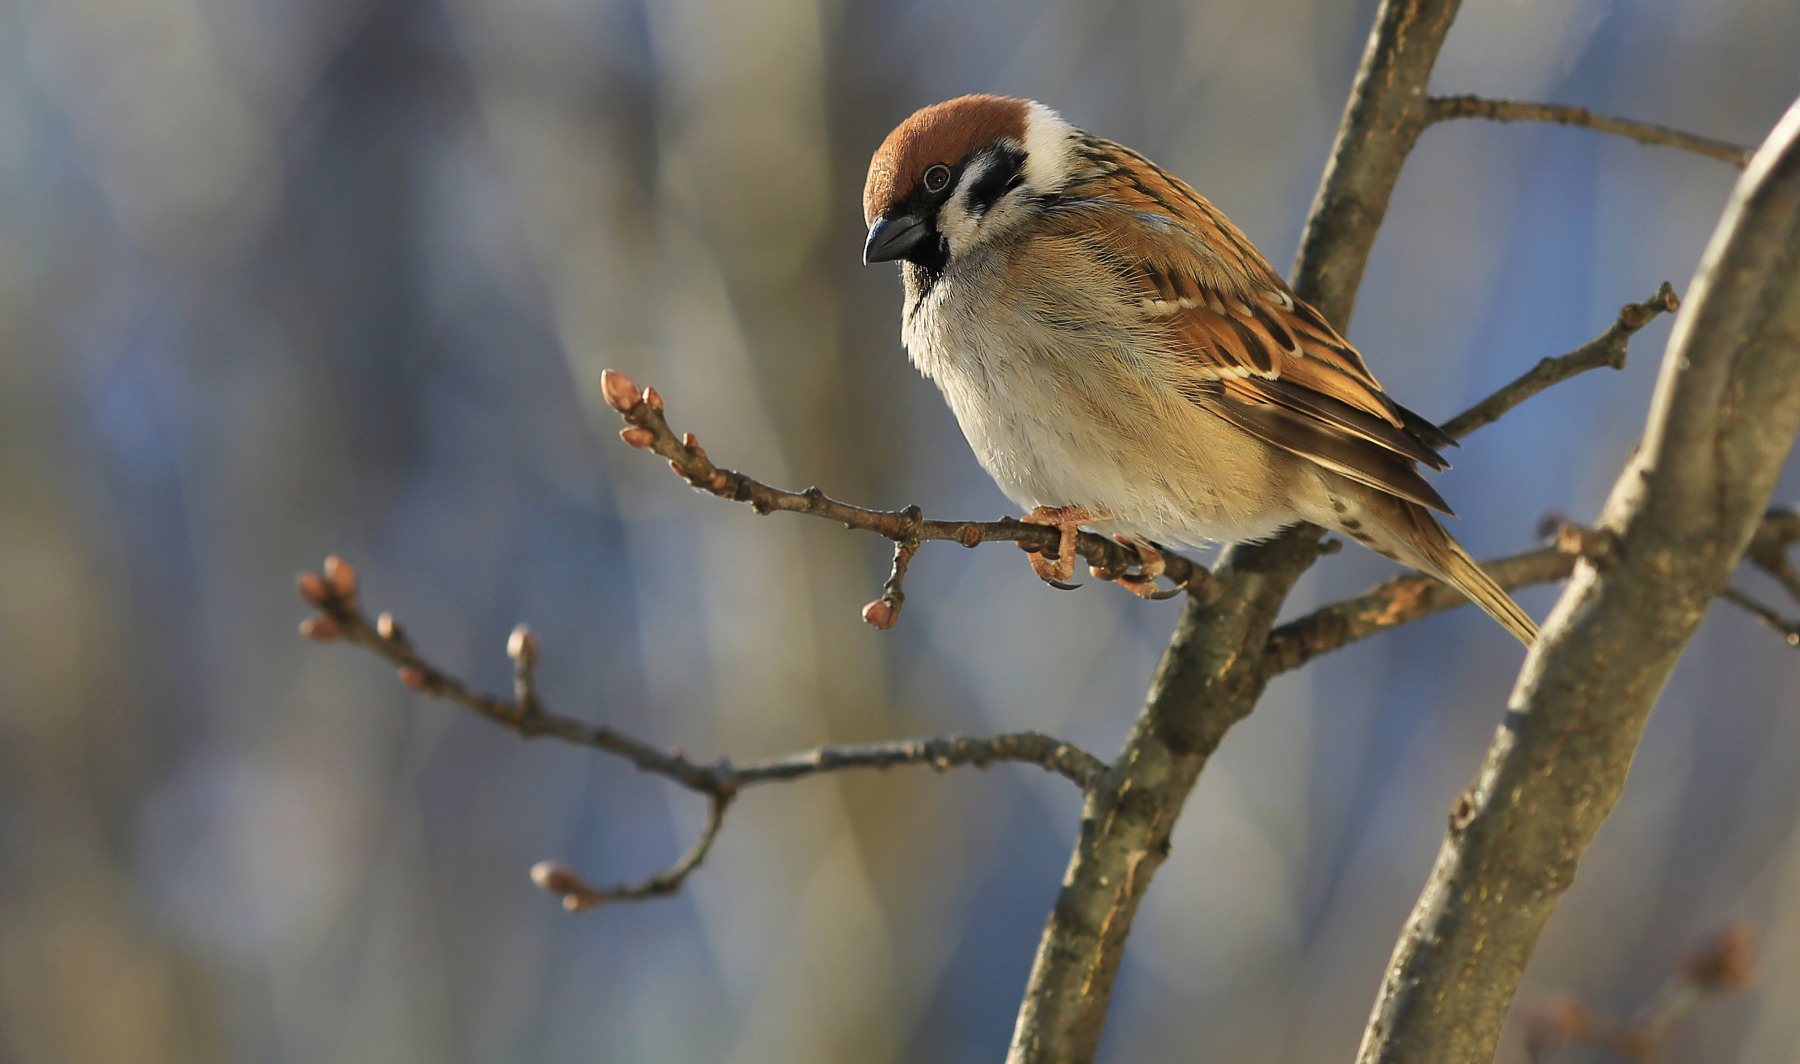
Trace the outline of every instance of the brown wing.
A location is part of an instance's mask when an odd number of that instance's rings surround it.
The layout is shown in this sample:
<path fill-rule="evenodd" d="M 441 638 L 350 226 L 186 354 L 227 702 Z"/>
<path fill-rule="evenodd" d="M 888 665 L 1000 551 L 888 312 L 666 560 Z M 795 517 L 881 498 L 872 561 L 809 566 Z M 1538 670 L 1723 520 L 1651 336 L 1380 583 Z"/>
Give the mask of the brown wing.
<path fill-rule="evenodd" d="M 1114 266 L 1145 317 L 1164 326 L 1191 361 L 1193 381 L 1185 390 L 1197 401 L 1257 437 L 1374 487 L 1447 513 L 1448 506 L 1414 468 L 1415 461 L 1436 469 L 1449 468 L 1436 449 L 1454 443 L 1434 425 L 1389 399 L 1358 353 L 1314 309 L 1296 298 L 1239 229 L 1189 187 L 1123 147 L 1094 138 L 1082 144 L 1097 176 L 1067 191 L 1060 214 Z"/>

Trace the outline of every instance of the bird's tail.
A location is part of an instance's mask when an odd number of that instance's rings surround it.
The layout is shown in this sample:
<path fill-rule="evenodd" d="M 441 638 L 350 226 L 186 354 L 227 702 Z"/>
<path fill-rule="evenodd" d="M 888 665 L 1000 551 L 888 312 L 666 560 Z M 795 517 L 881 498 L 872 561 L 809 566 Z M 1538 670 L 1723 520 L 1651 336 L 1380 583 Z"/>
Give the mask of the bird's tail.
<path fill-rule="evenodd" d="M 1389 496 L 1385 515 L 1399 542 L 1391 544 L 1399 553 L 1399 560 L 1457 588 L 1528 647 L 1538 636 L 1538 627 L 1509 595 L 1492 580 L 1423 506 Z"/>

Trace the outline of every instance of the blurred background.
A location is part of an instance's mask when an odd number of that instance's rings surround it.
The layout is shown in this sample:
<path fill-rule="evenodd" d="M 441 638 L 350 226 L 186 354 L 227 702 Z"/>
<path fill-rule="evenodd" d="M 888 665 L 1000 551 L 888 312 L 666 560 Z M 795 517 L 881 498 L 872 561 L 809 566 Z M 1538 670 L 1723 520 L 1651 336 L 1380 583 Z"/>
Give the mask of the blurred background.
<path fill-rule="evenodd" d="M 1008 508 L 900 348 L 895 270 L 860 267 L 862 170 L 884 133 L 917 106 L 973 90 L 1033 96 L 1187 176 L 1287 267 L 1376 6 L 1307 0 L 864 0 L 7 0 L 0 4 L 0 1062 L 997 1062 L 1079 819 L 1074 788 L 1033 768 L 853 775 L 755 791 L 739 803 L 712 859 L 679 898 L 568 916 L 525 877 L 535 860 L 562 858 L 597 882 L 641 877 L 673 860 L 703 822 L 698 798 L 590 752 L 527 742 L 407 692 L 368 654 L 299 639 L 292 574 L 335 550 L 358 564 L 370 610 L 392 609 L 440 664 L 493 691 L 507 688 L 506 632 L 525 619 L 544 640 L 543 688 L 552 705 L 700 755 L 750 759 L 825 742 L 1038 728 L 1110 756 L 1124 738 L 1177 610 L 1102 587 L 1052 593 L 1010 548 L 923 547 L 893 632 L 857 620 L 887 571 L 885 542 L 701 497 L 619 442 L 596 385 L 603 366 L 652 382 L 717 459 L 779 484 L 945 517 L 996 518 Z M 1110 1061 L 1348 1061 L 1393 942 L 1501 712 L 1521 651 L 1488 619 L 1467 609 L 1382 636 L 1281 680 L 1212 761 L 1138 923 L 1103 1054 Z M 1684 291 L 1737 172 L 1719 162 L 1564 128 L 1463 123 L 1430 130 L 1404 172 L 1350 334 L 1401 401 L 1441 420 L 1548 354 L 1576 347 L 1667 278 Z M 1623 1013 L 1642 1006 L 1696 938 L 1732 919 L 1754 920 L 1766 954 L 1759 988 L 1706 1007 L 1680 1034 L 1671 1060 L 1800 1061 L 1800 656 L 1739 610 L 1715 608 L 1653 717 L 1628 791 L 1541 945 L 1517 1015 L 1565 991 Z M 1754 145 L 1800 91 L 1800 7 L 1788 0 L 1467 0 L 1433 88 L 1567 102 Z M 1639 335 L 1628 371 L 1583 376 L 1472 438 L 1439 484 L 1477 556 L 1529 548 L 1547 510 L 1591 520 L 1641 427 L 1668 321 Z M 1292 611 L 1356 591 L 1394 569 L 1349 549 L 1305 578 Z M 1555 590 L 1521 596 L 1542 617 Z"/>

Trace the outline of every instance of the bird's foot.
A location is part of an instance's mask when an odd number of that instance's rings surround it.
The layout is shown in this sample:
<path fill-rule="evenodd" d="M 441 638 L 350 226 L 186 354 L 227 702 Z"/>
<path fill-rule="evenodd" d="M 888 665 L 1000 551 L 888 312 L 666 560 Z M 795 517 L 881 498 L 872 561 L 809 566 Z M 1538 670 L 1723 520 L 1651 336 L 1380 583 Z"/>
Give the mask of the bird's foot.
<path fill-rule="evenodd" d="M 1137 571 L 1120 573 L 1096 567 L 1090 570 L 1096 578 L 1114 582 L 1141 598 L 1156 600 L 1169 598 L 1181 591 L 1179 587 L 1166 591 L 1159 590 L 1155 582 L 1166 573 L 1166 562 L 1160 551 L 1146 539 L 1119 535 L 1114 537 L 1119 543 L 1133 549 L 1138 554 Z"/>
<path fill-rule="evenodd" d="M 1042 550 L 1030 553 L 1031 566 L 1040 579 L 1058 589 L 1070 590 L 1079 585 L 1072 585 L 1068 582 L 1073 575 L 1080 525 L 1108 519 L 1107 515 L 1095 514 L 1080 506 L 1049 507 L 1040 505 L 1020 519 L 1025 523 L 1058 528 L 1060 537 L 1054 558 L 1047 558 Z"/>

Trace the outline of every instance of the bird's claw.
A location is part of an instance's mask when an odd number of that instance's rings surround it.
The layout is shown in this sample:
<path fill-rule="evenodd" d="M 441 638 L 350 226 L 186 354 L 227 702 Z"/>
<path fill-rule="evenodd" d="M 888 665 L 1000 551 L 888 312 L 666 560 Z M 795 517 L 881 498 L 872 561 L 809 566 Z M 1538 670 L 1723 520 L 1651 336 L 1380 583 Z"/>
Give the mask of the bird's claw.
<path fill-rule="evenodd" d="M 1061 590 L 1071 590 L 1079 586 L 1069 583 L 1074 571 L 1080 524 L 1105 519 L 1078 506 L 1060 507 L 1038 506 L 1021 519 L 1024 523 L 1055 527 L 1060 534 L 1054 560 L 1048 558 L 1042 550 L 1033 551 L 1030 557 L 1034 572 L 1046 583 Z"/>
<path fill-rule="evenodd" d="M 1185 589 L 1180 586 L 1166 590 L 1159 590 L 1155 582 L 1166 573 L 1166 562 L 1161 552 L 1146 540 L 1119 535 L 1114 537 L 1118 542 L 1133 549 L 1138 554 L 1137 571 L 1118 573 L 1112 570 L 1095 567 L 1090 570 L 1096 578 L 1114 582 L 1141 598 L 1152 601 L 1162 601 L 1179 594 Z"/>

